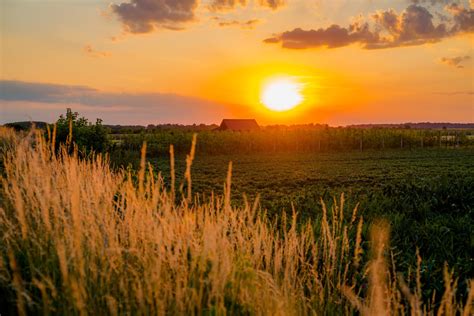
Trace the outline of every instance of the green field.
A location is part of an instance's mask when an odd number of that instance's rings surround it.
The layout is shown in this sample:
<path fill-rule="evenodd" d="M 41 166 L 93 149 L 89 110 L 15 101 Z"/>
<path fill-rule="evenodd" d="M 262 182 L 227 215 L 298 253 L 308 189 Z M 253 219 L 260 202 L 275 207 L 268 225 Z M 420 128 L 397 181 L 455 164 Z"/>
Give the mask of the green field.
<path fill-rule="evenodd" d="M 245 194 L 251 202 L 259 194 L 261 208 L 274 218 L 285 212 L 292 213 L 292 204 L 301 219 L 318 219 L 321 214 L 320 197 L 329 202 L 343 192 L 350 209 L 359 202 L 359 209 L 367 224 L 380 218 L 387 218 L 392 228 L 392 250 L 399 265 L 407 270 L 416 265 L 416 246 L 420 251 L 424 267 L 422 277 L 427 282 L 431 279 L 431 289 L 442 288 L 442 268 L 445 261 L 455 269 L 455 274 L 463 280 L 474 277 L 474 265 L 472 255 L 474 251 L 474 155 L 474 148 L 432 148 L 411 150 L 383 150 L 313 153 L 296 153 L 221 155 L 197 154 L 192 166 L 193 192 L 199 195 L 201 200 L 206 200 L 212 192 L 222 194 L 229 161 L 233 161 L 232 186 L 233 203 L 239 203 Z M 152 166 L 161 172 L 165 182 L 169 183 L 169 157 L 164 154 L 147 156 Z M 177 179 L 182 180 L 185 168 L 185 157 L 179 155 L 176 159 Z M 129 153 L 128 160 L 137 169 L 139 152 Z"/>
<path fill-rule="evenodd" d="M 386 295 L 394 314 L 417 310 L 418 297 L 429 315 L 446 308 L 468 315 L 474 286 L 474 232 L 474 148 L 468 143 L 449 142 L 440 147 L 438 141 L 422 149 L 420 140 L 398 149 L 343 146 L 344 133 L 321 144 L 309 136 L 295 148 L 294 140 L 306 135 L 251 133 L 213 133 L 204 138 L 200 133 L 190 172 L 185 172 L 191 160 L 184 154 L 193 132 L 146 135 L 146 160 L 140 157 L 140 144 L 144 135 L 117 145 L 107 144 L 108 135 L 94 139 L 77 132 L 78 141 L 91 140 L 110 160 L 91 154 L 86 145 L 69 144 L 61 128 L 56 140 L 60 147 L 47 139 L 51 135 L 38 130 L 30 134 L 3 129 L 0 141 L 2 177 L 0 199 L 1 262 L 0 271 L 0 306 L 7 303 L 9 310 L 50 311 L 67 314 L 73 311 L 122 310 L 125 314 L 158 308 L 185 313 L 204 307 L 208 311 L 225 310 L 232 314 L 258 314 L 276 307 L 266 299 L 253 300 L 267 294 L 275 302 L 284 301 L 288 310 L 326 314 L 355 313 L 354 299 L 369 306 L 376 300 L 370 294 L 372 288 Z M 167 143 L 176 144 L 176 192 L 171 189 L 171 162 Z M 227 180 L 230 160 L 232 164 L 232 186 Z M 375 137 L 379 131 L 365 130 L 363 135 Z M 185 297 L 193 297 L 189 305 L 182 305 Z"/>
<path fill-rule="evenodd" d="M 195 192 L 205 193 L 212 190 L 220 192 L 224 183 L 229 162 L 233 161 L 233 183 L 234 195 L 246 194 L 252 196 L 258 191 L 264 201 L 281 202 L 278 206 L 288 207 L 290 199 L 296 203 L 303 197 L 308 197 L 314 193 L 317 197 L 338 194 L 342 192 L 357 194 L 381 189 L 393 184 L 435 182 L 441 177 L 466 178 L 474 177 L 474 149 L 444 150 L 429 149 L 412 151 L 382 151 L 306 154 L 292 154 L 288 153 L 276 154 L 242 155 L 197 155 L 193 163 L 193 181 Z M 169 175 L 169 157 L 148 157 L 149 161 L 160 170 L 165 178 Z M 184 157 L 177 157 L 176 162 L 178 172 L 184 170 Z"/>

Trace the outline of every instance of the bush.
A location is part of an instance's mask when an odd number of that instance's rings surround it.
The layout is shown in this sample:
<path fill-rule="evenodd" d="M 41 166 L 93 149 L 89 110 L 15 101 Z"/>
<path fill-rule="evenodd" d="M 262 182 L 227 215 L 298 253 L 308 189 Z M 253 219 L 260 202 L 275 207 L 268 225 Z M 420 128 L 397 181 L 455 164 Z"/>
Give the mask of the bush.
<path fill-rule="evenodd" d="M 97 119 L 95 124 L 90 123 L 85 117 L 79 117 L 79 112 L 72 112 L 72 110 L 68 108 L 65 116 L 61 115 L 56 124 L 57 131 L 56 136 L 56 142 L 57 144 L 70 142 L 76 144 L 81 151 L 94 150 L 94 151 L 103 152 L 108 149 L 109 145 L 110 145 L 108 137 L 108 129 L 102 125 L 102 119 Z"/>

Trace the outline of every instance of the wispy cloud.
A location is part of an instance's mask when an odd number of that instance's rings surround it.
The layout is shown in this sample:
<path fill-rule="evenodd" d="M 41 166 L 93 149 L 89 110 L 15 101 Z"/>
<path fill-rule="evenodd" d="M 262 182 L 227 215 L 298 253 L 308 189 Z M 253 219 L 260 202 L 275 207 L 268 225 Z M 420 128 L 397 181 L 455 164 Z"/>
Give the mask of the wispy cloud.
<path fill-rule="evenodd" d="M 433 94 L 442 95 L 452 96 L 459 95 L 474 95 L 474 91 L 451 91 L 447 92 L 436 92 Z"/>
<path fill-rule="evenodd" d="M 212 0 L 208 8 L 212 11 L 227 11 L 232 10 L 238 7 L 245 7 L 251 2 L 247 0 Z M 286 0 L 254 0 L 254 3 L 259 6 L 269 8 L 275 10 L 286 5 Z"/>
<path fill-rule="evenodd" d="M 111 55 L 111 53 L 106 51 L 100 51 L 95 49 L 92 45 L 88 44 L 84 46 L 83 51 L 88 56 L 97 58 L 110 57 Z"/>
<path fill-rule="evenodd" d="M 469 56 L 458 56 L 456 57 L 442 57 L 439 61 L 443 64 L 453 67 L 458 68 L 464 68 L 464 64 L 463 66 L 462 63 L 471 59 L 471 57 Z"/>
<path fill-rule="evenodd" d="M 416 4 L 422 4 L 439 5 L 446 5 L 452 2 L 452 0 L 410 0 L 411 3 Z"/>
<path fill-rule="evenodd" d="M 247 5 L 247 0 L 212 0 L 208 8 L 212 11 L 225 11 L 232 10 L 239 6 L 244 7 Z"/>
<path fill-rule="evenodd" d="M 239 20 L 228 20 L 221 18 L 217 17 L 213 17 L 212 20 L 216 21 L 217 25 L 221 27 L 238 27 L 242 29 L 249 29 L 247 30 L 254 29 L 261 21 L 258 19 L 253 19 L 241 21 Z"/>
<path fill-rule="evenodd" d="M 278 9 L 278 8 L 282 7 L 286 4 L 286 0 L 258 0 L 258 2 L 261 6 L 270 8 L 274 10 Z"/>

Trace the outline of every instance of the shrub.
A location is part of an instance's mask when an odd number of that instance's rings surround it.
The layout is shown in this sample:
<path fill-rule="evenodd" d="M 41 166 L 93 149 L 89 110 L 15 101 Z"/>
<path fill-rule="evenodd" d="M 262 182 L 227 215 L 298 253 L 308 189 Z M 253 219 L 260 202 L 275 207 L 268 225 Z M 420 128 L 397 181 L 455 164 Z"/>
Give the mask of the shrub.
<path fill-rule="evenodd" d="M 86 151 L 91 149 L 99 152 L 103 152 L 107 149 L 109 145 L 108 132 L 107 128 L 102 125 L 102 119 L 97 119 L 95 124 L 90 123 L 85 117 L 79 117 L 79 113 L 74 112 L 70 109 L 67 109 L 66 115 L 61 115 L 56 124 L 56 144 L 65 143 L 75 143 L 81 150 Z"/>

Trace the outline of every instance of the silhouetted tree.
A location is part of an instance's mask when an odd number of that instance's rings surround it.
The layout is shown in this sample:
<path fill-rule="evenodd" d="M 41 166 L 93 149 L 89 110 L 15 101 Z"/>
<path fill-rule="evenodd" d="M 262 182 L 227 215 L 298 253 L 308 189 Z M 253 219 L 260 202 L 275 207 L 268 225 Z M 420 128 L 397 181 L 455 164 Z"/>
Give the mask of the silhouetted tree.
<path fill-rule="evenodd" d="M 57 128 L 56 143 L 63 143 L 70 142 L 76 144 L 80 150 L 94 150 L 100 152 L 106 151 L 109 145 L 108 133 L 108 129 L 102 125 L 102 119 L 97 119 L 95 124 L 90 123 L 85 117 L 79 117 L 79 112 L 74 112 L 68 107 L 66 114 L 60 116 L 56 123 Z"/>

